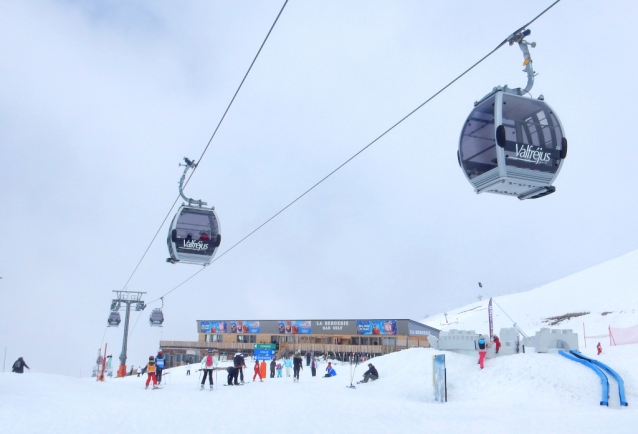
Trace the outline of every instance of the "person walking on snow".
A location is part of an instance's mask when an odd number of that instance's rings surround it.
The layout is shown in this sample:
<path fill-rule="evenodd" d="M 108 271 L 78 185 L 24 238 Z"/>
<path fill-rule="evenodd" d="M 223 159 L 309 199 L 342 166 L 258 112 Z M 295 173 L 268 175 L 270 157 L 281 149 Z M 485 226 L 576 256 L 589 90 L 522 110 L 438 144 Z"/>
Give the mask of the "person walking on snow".
<path fill-rule="evenodd" d="M 244 377 L 243 368 L 246 367 L 245 362 L 245 360 L 242 354 L 238 352 L 233 358 L 234 367 L 238 369 L 238 372 L 241 383 L 244 383 Z"/>
<path fill-rule="evenodd" d="M 276 363 L 274 359 L 272 359 L 270 363 L 270 378 L 274 378 L 275 377 Z"/>
<path fill-rule="evenodd" d="M 30 369 L 26 363 L 23 359 L 23 357 L 19 357 L 14 363 L 12 367 L 12 372 L 21 374 L 25 371 L 23 371 L 24 367 L 25 367 L 30 370 Z"/>
<path fill-rule="evenodd" d="M 155 359 L 153 356 L 149 356 L 149 361 L 146 367 L 148 369 L 146 369 L 148 376 L 146 383 L 146 387 L 144 388 L 148 389 L 149 384 L 152 380 L 153 384 L 153 389 L 157 388 L 156 367 Z"/>
<path fill-rule="evenodd" d="M 156 357 L 155 358 L 156 368 L 157 384 L 161 384 L 162 377 L 162 373 L 165 363 L 165 359 L 163 353 L 164 352 L 160 349 L 158 352 Z"/>
<path fill-rule="evenodd" d="M 141 376 L 142 372 L 142 368 L 140 367 L 138 367 L 137 372 L 137 377 L 139 378 Z"/>
<path fill-rule="evenodd" d="M 315 357 L 313 355 L 311 362 L 311 373 L 314 378 L 316 375 L 316 374 L 318 363 Z"/>
<path fill-rule="evenodd" d="M 500 340 L 497 335 L 494 335 L 493 338 L 493 340 L 495 344 L 495 352 L 497 355 L 500 349 L 501 345 L 501 344 Z"/>
<path fill-rule="evenodd" d="M 487 344 L 485 340 L 482 335 L 483 334 L 479 334 L 478 344 L 479 350 L 479 359 L 478 363 L 479 363 L 481 369 L 485 368 L 484 367 L 484 360 L 487 353 Z"/>
<path fill-rule="evenodd" d="M 260 380 L 260 382 L 263 381 L 260 370 L 260 363 L 256 359 L 254 367 L 254 372 L 253 381 L 255 381 L 256 377 L 259 376 Z"/>
<path fill-rule="evenodd" d="M 289 356 L 286 356 L 284 360 L 284 364 L 286 372 L 286 377 L 290 377 L 290 370 L 292 366 L 292 361 Z"/>
<path fill-rule="evenodd" d="M 598 342 L 596 347 L 597 349 L 597 353 L 599 356 L 602 352 L 602 347 L 600 342 Z"/>
<path fill-rule="evenodd" d="M 279 363 L 277 363 L 276 368 L 277 374 L 277 378 L 282 378 L 282 374 L 283 366 Z"/>
<path fill-rule="evenodd" d="M 209 385 L 210 389 L 213 389 L 213 375 L 214 362 L 212 352 L 213 354 L 213 350 L 208 350 L 207 356 L 202 359 L 201 364 L 201 368 L 203 375 L 200 387 L 202 389 L 204 388 L 206 377 L 209 376 Z"/>
<path fill-rule="evenodd" d="M 298 349 L 293 359 L 294 369 L 293 368 L 293 373 L 294 381 L 298 383 L 299 379 L 300 370 L 303 370 L 303 359 L 301 355 L 299 350 Z"/>

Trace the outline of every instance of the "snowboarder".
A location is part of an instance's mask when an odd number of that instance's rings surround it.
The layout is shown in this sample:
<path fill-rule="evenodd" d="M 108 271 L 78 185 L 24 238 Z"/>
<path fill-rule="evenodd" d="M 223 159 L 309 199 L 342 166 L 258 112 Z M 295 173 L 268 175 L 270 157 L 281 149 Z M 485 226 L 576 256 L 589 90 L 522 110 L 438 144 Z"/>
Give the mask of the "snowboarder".
<path fill-rule="evenodd" d="M 270 363 L 270 378 L 274 378 L 275 377 L 276 363 L 274 359 L 272 359 Z"/>
<path fill-rule="evenodd" d="M 210 389 L 213 389 L 213 370 L 214 364 L 212 352 L 214 351 L 209 348 L 207 356 L 202 359 L 201 366 L 201 370 L 203 371 L 203 375 L 201 383 L 201 387 L 203 390 L 206 381 L 206 377 L 209 376 L 209 385 Z"/>
<path fill-rule="evenodd" d="M 290 369 L 292 366 L 292 361 L 288 355 L 287 355 L 284 360 L 284 366 L 286 370 L 286 377 L 290 377 Z"/>
<path fill-rule="evenodd" d="M 493 338 L 493 340 L 495 344 L 495 352 L 497 355 L 500 349 L 501 345 L 501 344 L 500 340 L 497 335 L 494 335 Z"/>
<path fill-rule="evenodd" d="M 299 378 L 300 370 L 303 370 L 303 359 L 299 350 L 297 350 L 295 355 L 293 359 L 294 368 L 293 369 L 293 373 L 294 381 L 298 382 Z"/>
<path fill-rule="evenodd" d="M 19 357 L 13 365 L 12 370 L 12 372 L 21 374 L 25 371 L 23 371 L 24 367 L 25 367 L 30 370 L 30 369 L 26 363 L 23 359 L 23 357 Z"/>
<path fill-rule="evenodd" d="M 282 374 L 283 366 L 279 363 L 277 363 L 276 368 L 277 374 L 277 378 L 282 378 Z"/>
<path fill-rule="evenodd" d="M 369 379 L 373 380 L 374 381 L 378 379 L 379 375 L 377 370 L 372 363 L 369 363 L 368 366 L 369 369 L 363 375 L 363 380 L 358 382 L 357 384 L 363 383 L 367 383 Z"/>
<path fill-rule="evenodd" d="M 148 375 L 145 388 L 148 389 L 149 384 L 152 380 L 153 384 L 153 389 L 157 388 L 156 368 L 156 364 L 155 359 L 153 356 L 149 356 L 149 361 L 146 367 L 146 370 Z"/>
<path fill-rule="evenodd" d="M 157 376 L 157 380 L 158 384 L 161 384 L 162 376 L 162 372 L 164 367 L 165 361 L 164 354 L 163 356 L 163 351 L 160 349 L 157 354 L 155 358 Z"/>
<path fill-rule="evenodd" d="M 141 376 L 142 372 L 142 368 L 140 367 L 138 367 L 137 372 L 137 377 L 139 378 Z"/>
<path fill-rule="evenodd" d="M 597 349 L 597 353 L 599 356 L 602 352 L 602 347 L 600 342 L 598 342 L 596 347 Z"/>
<path fill-rule="evenodd" d="M 479 334 L 478 344 L 479 350 L 479 359 L 478 363 L 479 363 L 481 369 L 485 368 L 484 367 L 484 360 L 487 353 L 487 344 L 485 340 L 482 335 L 483 334 Z"/>
<path fill-rule="evenodd" d="M 256 359 L 254 367 L 254 372 L 253 381 L 255 381 L 256 377 L 259 376 L 260 380 L 260 382 L 263 381 L 260 370 L 260 363 Z"/>
<path fill-rule="evenodd" d="M 316 375 L 316 374 L 318 363 L 315 357 L 313 355 L 311 362 L 311 373 L 314 378 Z"/>

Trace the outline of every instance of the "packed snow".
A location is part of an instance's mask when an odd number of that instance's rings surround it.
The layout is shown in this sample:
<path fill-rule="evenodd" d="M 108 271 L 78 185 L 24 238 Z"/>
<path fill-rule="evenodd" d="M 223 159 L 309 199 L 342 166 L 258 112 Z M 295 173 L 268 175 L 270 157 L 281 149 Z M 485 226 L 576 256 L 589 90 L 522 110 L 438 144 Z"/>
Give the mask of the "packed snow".
<path fill-rule="evenodd" d="M 621 375 L 625 382 L 628 407 L 620 407 L 616 387 L 611 388 L 609 407 L 599 405 L 602 390 L 599 378 L 586 367 L 555 354 L 527 353 L 488 359 L 482 371 L 477 364 L 477 357 L 430 349 L 414 348 L 371 359 L 381 375 L 379 380 L 349 388 L 351 365 L 336 362 L 337 377 L 322 378 L 326 363 L 322 362 L 316 378 L 311 376 L 309 367 L 305 366 L 298 384 L 290 376 L 253 382 L 250 361 L 246 372 L 247 386 L 221 387 L 226 381 L 225 371 L 218 372 L 214 389 L 199 390 L 198 365 L 191 365 L 191 376 L 186 375 L 186 366 L 165 370 L 163 389 L 144 389 L 145 377 L 107 378 L 106 382 L 30 372 L 21 375 L 6 373 L 0 375 L 0 425 L 3 433 L 154 433 L 172 431 L 206 432 L 221 428 L 264 433 L 298 430 L 305 432 L 425 432 L 545 433 L 562 432 L 597 433 L 635 433 L 638 420 L 638 344 L 609 347 L 607 338 L 595 338 L 584 348 L 582 336 L 583 322 L 590 331 L 588 335 L 605 335 L 608 325 L 626 327 L 638 324 L 636 312 L 638 297 L 634 287 L 638 277 L 638 251 L 528 292 L 494 298 L 512 319 L 494 305 L 495 332 L 516 322 L 530 336 L 541 327 L 571 328 L 579 334 L 582 352 L 607 364 Z M 428 318 L 424 321 L 437 328 L 474 330 L 481 333 L 488 333 L 487 299 L 447 313 Z M 434 401 L 432 382 L 432 356 L 446 354 L 448 403 Z M 366 364 L 355 367 L 354 382 L 360 380 Z M 595 343 L 602 340 L 604 353 L 596 356 Z"/>

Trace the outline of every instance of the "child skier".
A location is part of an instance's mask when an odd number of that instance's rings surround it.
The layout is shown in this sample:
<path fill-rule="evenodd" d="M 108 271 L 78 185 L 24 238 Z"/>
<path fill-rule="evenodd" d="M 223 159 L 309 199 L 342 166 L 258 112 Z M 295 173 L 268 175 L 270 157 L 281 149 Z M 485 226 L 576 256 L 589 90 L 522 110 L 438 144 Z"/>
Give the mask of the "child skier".
<path fill-rule="evenodd" d="M 146 387 L 144 388 L 148 389 L 149 384 L 152 379 L 153 385 L 153 389 L 157 389 L 156 367 L 155 363 L 155 359 L 153 356 L 149 356 L 149 361 L 146 367 L 146 369 L 148 376 L 146 383 Z"/>
<path fill-rule="evenodd" d="M 484 367 L 484 360 L 487 353 L 487 344 L 485 340 L 482 335 L 483 334 L 479 334 L 478 344 L 479 350 L 479 364 L 481 369 L 485 368 Z"/>
<path fill-rule="evenodd" d="M 260 382 L 263 381 L 260 370 L 260 365 L 259 361 L 255 361 L 254 372 L 253 381 L 255 381 L 256 377 L 259 376 L 260 380 Z"/>
<path fill-rule="evenodd" d="M 501 344 L 500 340 L 497 335 L 494 335 L 493 338 L 493 340 L 495 344 L 495 352 L 497 355 L 500 349 L 501 345 Z"/>
<path fill-rule="evenodd" d="M 210 389 L 213 389 L 213 376 L 212 376 L 214 365 L 213 354 L 213 350 L 208 350 L 208 355 L 202 359 L 201 364 L 201 369 L 203 372 L 203 376 L 200 387 L 202 389 L 204 388 L 206 377 L 209 376 L 209 385 Z"/>
<path fill-rule="evenodd" d="M 597 347 L 597 353 L 599 356 L 602 352 L 602 347 L 600 342 L 598 342 L 596 349 Z"/>
<path fill-rule="evenodd" d="M 277 378 L 283 377 L 282 376 L 282 374 L 283 366 L 279 363 L 276 364 Z"/>

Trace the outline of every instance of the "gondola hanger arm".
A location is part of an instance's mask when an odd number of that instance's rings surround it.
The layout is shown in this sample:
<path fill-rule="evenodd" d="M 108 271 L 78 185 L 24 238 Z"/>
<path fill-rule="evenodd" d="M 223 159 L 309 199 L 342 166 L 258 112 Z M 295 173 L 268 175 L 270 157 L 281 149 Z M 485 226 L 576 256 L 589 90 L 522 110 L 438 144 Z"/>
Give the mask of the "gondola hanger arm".
<path fill-rule="evenodd" d="M 188 205 L 192 205 L 203 206 L 207 205 L 207 203 L 201 200 L 196 200 L 186 197 L 183 192 L 184 182 L 187 173 L 189 169 L 193 169 L 193 170 L 197 167 L 197 163 L 191 160 L 186 157 L 184 157 L 185 164 L 179 163 L 179 166 L 185 166 L 184 171 L 179 183 L 179 191 L 180 195 L 184 200 L 188 202 Z"/>

